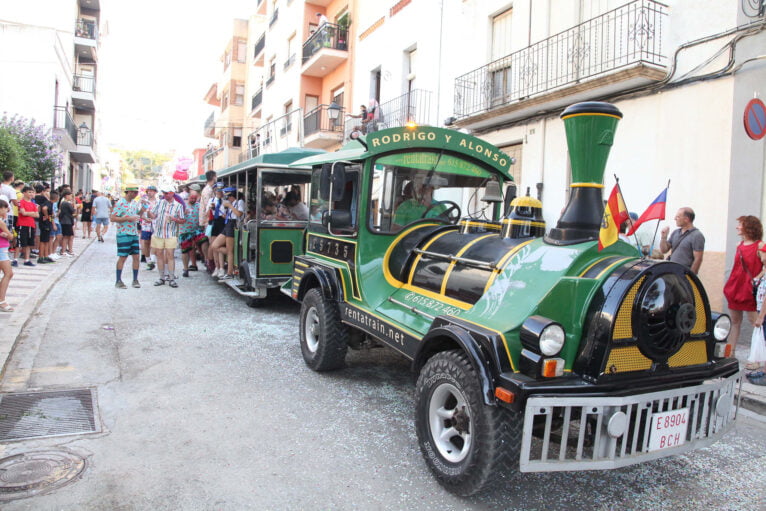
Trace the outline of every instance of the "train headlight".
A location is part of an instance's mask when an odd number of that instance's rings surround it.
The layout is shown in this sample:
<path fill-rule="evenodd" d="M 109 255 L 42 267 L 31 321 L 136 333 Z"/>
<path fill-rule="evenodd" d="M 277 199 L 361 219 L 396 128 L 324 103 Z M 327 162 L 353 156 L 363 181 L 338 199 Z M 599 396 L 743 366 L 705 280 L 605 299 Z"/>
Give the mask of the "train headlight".
<path fill-rule="evenodd" d="M 530 316 L 523 324 L 520 331 L 520 338 L 524 347 L 534 352 L 540 353 L 545 356 L 554 356 L 558 354 L 563 347 L 566 337 L 565 332 L 561 324 L 541 316 Z"/>
<path fill-rule="evenodd" d="M 717 318 L 714 318 L 713 333 L 715 339 L 720 342 L 726 340 L 730 332 L 731 326 L 731 321 L 728 315 L 724 314 L 720 314 Z"/>

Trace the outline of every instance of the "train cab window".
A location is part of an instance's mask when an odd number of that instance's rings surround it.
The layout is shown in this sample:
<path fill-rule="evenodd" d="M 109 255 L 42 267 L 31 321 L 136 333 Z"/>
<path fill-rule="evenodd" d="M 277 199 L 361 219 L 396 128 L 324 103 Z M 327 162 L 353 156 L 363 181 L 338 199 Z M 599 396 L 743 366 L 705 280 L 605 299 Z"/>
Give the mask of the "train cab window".
<path fill-rule="evenodd" d="M 311 192 L 311 197 L 309 205 L 309 220 L 313 228 L 317 228 L 321 231 L 326 230 L 327 218 L 330 211 L 336 211 L 347 212 L 350 217 L 349 224 L 340 228 L 339 232 L 346 234 L 356 233 L 357 228 L 360 170 L 358 165 L 346 166 L 342 197 L 338 200 L 333 201 L 321 198 L 328 196 L 329 192 L 322 193 L 321 189 L 323 185 L 328 187 L 328 183 L 322 183 L 322 168 L 315 169 L 312 175 Z M 339 230 L 333 227 L 333 231 Z"/>
<path fill-rule="evenodd" d="M 380 157 L 374 162 L 372 186 L 369 207 L 369 227 L 373 232 L 386 233 L 397 233 L 406 226 L 421 221 L 435 221 L 455 224 L 463 215 L 480 216 L 484 211 L 469 211 L 468 204 L 494 174 L 487 169 L 457 156 L 434 152 L 423 152 L 401 153 Z"/>

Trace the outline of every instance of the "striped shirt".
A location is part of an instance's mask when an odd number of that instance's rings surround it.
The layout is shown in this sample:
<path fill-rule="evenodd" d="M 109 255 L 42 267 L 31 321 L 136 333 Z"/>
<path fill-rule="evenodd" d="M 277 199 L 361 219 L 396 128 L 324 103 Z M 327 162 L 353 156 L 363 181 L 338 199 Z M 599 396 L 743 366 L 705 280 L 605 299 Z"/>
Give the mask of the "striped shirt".
<path fill-rule="evenodd" d="M 171 217 L 181 218 L 185 218 L 183 206 L 175 200 L 168 201 L 163 198 L 151 210 L 156 217 L 153 221 L 153 235 L 158 238 L 170 238 L 177 237 L 179 228 L 178 224 L 170 220 Z"/>
<path fill-rule="evenodd" d="M 117 217 L 135 216 L 138 217 L 140 212 L 140 204 L 134 201 L 128 201 L 124 198 L 121 198 L 116 204 L 113 209 L 112 214 Z M 117 234 L 138 236 L 137 222 L 127 221 L 129 222 L 115 222 L 117 226 Z"/>

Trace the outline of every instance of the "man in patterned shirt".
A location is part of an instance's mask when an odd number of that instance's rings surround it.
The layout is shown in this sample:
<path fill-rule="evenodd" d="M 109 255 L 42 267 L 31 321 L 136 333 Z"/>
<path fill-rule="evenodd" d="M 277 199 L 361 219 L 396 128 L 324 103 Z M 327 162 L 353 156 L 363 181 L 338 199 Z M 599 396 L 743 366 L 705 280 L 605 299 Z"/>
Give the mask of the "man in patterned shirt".
<path fill-rule="evenodd" d="M 196 260 L 196 251 L 197 247 L 207 240 L 199 224 L 199 189 L 198 185 L 192 185 L 188 198 L 185 221 L 180 228 L 180 234 L 179 238 L 181 247 L 183 267 L 182 277 L 189 277 L 189 270 L 197 271 Z"/>
<path fill-rule="evenodd" d="M 166 280 L 173 289 L 178 287 L 174 273 L 175 269 L 174 250 L 178 247 L 177 238 L 180 223 L 184 223 L 185 216 L 183 207 L 175 198 L 175 192 L 172 187 L 165 185 L 161 190 L 163 196 L 153 208 L 147 211 L 147 215 L 153 219 L 153 232 L 151 240 L 151 246 L 156 252 L 159 275 L 159 279 L 153 284 L 157 286 L 164 285 Z M 167 267 L 167 276 L 164 275 Z"/>
<path fill-rule="evenodd" d="M 141 287 L 138 280 L 139 264 L 139 238 L 137 226 L 141 211 L 141 205 L 135 201 L 138 191 L 137 186 L 126 186 L 125 191 L 125 197 L 120 199 L 113 208 L 109 220 L 117 225 L 117 232 L 116 236 L 118 260 L 116 266 L 116 280 L 115 287 L 122 290 L 127 287 L 121 279 L 122 271 L 127 257 L 132 256 L 132 264 L 133 278 L 132 287 L 137 288 Z"/>

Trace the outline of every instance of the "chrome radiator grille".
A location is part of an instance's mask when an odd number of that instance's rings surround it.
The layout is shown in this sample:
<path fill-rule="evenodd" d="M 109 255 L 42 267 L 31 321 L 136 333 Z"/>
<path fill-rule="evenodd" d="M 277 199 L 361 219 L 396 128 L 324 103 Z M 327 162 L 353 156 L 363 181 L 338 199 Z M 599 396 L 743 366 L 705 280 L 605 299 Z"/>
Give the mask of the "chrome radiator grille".
<path fill-rule="evenodd" d="M 742 372 L 726 378 L 714 380 L 697 386 L 623 397 L 530 397 L 526 405 L 520 464 L 521 472 L 610 469 L 673 455 L 712 444 L 728 430 L 736 415 L 735 396 L 742 377 Z M 653 414 L 688 409 L 688 421 L 684 443 L 673 447 L 657 450 L 649 450 Z M 610 429 L 623 432 L 619 436 L 610 434 Z M 615 427 L 615 423 L 625 423 L 624 428 Z"/>

